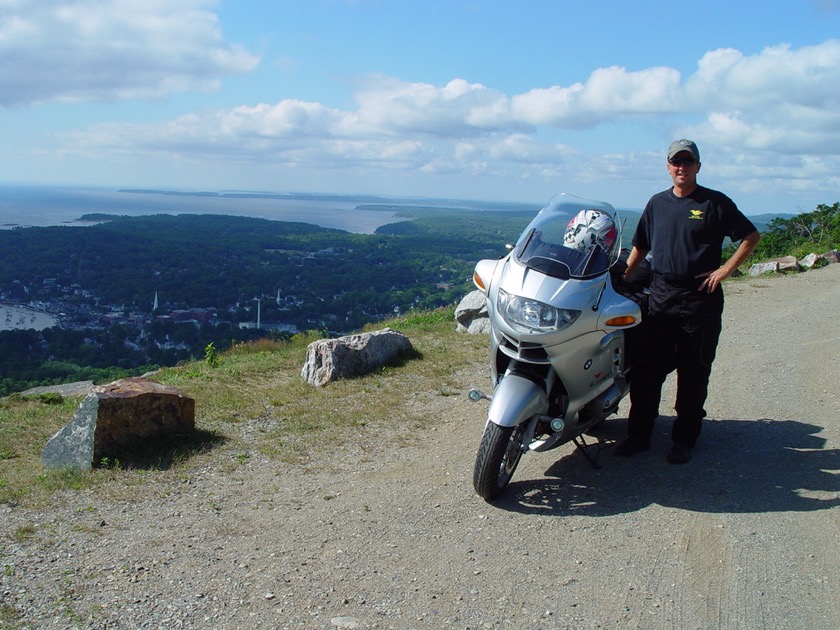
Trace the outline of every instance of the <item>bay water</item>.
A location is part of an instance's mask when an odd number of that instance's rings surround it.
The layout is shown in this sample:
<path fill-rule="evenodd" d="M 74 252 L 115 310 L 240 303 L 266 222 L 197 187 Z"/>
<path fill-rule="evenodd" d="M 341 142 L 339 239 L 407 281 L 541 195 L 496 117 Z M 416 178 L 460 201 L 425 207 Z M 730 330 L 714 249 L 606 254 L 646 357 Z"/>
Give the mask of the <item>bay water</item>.
<path fill-rule="evenodd" d="M 392 211 L 359 209 L 360 201 L 352 198 L 305 196 L 276 196 L 265 194 L 182 193 L 139 191 L 133 192 L 114 189 L 9 185 L 0 184 L 0 229 L 55 226 L 83 227 L 91 223 L 79 221 L 82 215 L 95 213 L 112 215 L 137 216 L 160 214 L 212 214 L 259 218 L 279 221 L 300 222 L 357 233 L 373 233 L 376 227 L 401 220 Z M 42 330 L 57 324 L 56 318 L 40 310 L 17 304 L 0 304 L 0 330 L 27 329 Z"/>
<path fill-rule="evenodd" d="M 212 214 L 259 218 L 279 221 L 300 222 L 362 234 L 373 233 L 377 227 L 400 220 L 393 211 L 359 208 L 360 205 L 377 203 L 369 198 L 308 195 L 284 195 L 269 193 L 178 193 L 167 191 L 135 191 L 99 188 L 85 188 L 9 185 L 0 185 L 0 229 L 55 225 L 84 226 L 78 220 L 82 215 L 95 213 L 130 216 L 162 214 Z M 380 200 L 382 204 L 395 205 L 390 200 Z"/>

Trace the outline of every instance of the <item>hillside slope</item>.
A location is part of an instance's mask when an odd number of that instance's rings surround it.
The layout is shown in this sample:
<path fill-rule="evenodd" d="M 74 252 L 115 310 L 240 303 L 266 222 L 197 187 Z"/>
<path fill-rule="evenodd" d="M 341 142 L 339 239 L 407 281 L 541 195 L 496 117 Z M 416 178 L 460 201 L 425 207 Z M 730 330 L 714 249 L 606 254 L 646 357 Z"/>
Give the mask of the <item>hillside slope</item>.
<path fill-rule="evenodd" d="M 491 506 L 473 495 L 470 474 L 487 407 L 465 400 L 470 385 L 486 385 L 485 340 L 453 334 L 451 321 L 407 332 L 425 359 L 357 381 L 315 391 L 296 384 L 294 369 L 260 374 L 231 359 L 223 378 L 194 365 L 162 376 L 199 395 L 199 421 L 225 438 L 166 470 L 102 471 L 101 483 L 88 490 L 63 492 L 42 508 L 2 505 L 1 622 L 13 627 L 350 628 L 840 628 L 840 557 L 835 551 L 840 541 L 840 398 L 835 373 L 840 334 L 829 314 L 840 308 L 840 264 L 798 275 L 728 281 L 725 326 L 711 385 L 708 421 L 691 463 L 677 467 L 665 463 L 669 423 L 660 418 L 651 452 L 626 460 L 602 453 L 602 469 L 593 469 L 570 447 L 525 457 L 504 500 Z M 272 433 L 308 406 L 329 422 L 315 433 Z M 201 391 L 224 388 L 231 401 L 203 412 Z M 617 438 L 624 432 L 624 411 L 601 427 L 602 437 Z M 273 441 L 292 443 L 292 450 L 270 450 Z"/>

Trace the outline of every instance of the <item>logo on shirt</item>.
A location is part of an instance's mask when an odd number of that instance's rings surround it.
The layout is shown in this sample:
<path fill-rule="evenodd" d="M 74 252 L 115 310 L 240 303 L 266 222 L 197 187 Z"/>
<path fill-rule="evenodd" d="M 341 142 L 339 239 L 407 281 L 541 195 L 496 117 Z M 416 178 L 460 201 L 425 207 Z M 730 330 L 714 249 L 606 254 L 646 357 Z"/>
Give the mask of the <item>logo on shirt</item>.
<path fill-rule="evenodd" d="M 694 220 L 702 220 L 703 218 L 703 210 L 701 209 L 693 209 L 689 211 L 690 213 L 689 219 Z"/>

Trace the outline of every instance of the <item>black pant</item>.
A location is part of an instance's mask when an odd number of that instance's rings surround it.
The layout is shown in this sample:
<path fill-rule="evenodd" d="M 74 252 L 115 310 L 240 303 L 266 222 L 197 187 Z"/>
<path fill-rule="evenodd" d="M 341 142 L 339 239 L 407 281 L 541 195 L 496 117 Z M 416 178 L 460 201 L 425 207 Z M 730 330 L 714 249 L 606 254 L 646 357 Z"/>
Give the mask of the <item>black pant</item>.
<path fill-rule="evenodd" d="M 704 407 L 707 396 L 709 379 L 722 324 L 723 294 L 720 288 L 712 294 L 698 291 L 699 281 L 680 282 L 655 276 L 651 285 L 650 310 L 642 325 L 640 335 L 644 340 L 643 348 L 633 366 L 630 390 L 631 405 L 628 428 L 629 435 L 646 441 L 650 439 L 659 410 L 662 386 L 667 375 L 676 369 L 677 375 L 676 419 L 672 428 L 672 441 L 694 446 L 700 433 L 702 420 L 706 414 Z"/>

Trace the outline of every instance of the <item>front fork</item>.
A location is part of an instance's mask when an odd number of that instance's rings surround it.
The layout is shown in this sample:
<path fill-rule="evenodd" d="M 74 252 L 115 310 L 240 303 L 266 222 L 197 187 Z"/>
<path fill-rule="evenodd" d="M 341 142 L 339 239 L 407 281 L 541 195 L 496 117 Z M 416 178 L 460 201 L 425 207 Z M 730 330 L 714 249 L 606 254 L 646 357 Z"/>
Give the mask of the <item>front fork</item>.
<path fill-rule="evenodd" d="M 549 403 L 547 394 L 557 376 L 551 369 L 546 379 L 529 378 L 512 366 L 498 383 L 492 395 L 488 396 L 479 390 L 474 388 L 469 391 L 469 398 L 475 402 L 484 399 L 490 402 L 487 421 L 503 427 L 512 427 L 525 424 L 521 444 L 522 452 L 530 450 L 538 452 L 547 451 L 567 441 L 573 441 L 578 449 L 593 467 L 598 468 L 597 455 L 604 448 L 600 440 L 595 444 L 588 444 L 581 433 L 567 436 L 564 431 L 566 418 L 548 416 Z M 545 439 L 535 440 L 536 425 L 542 421 L 551 426 L 552 434 Z M 576 412 L 572 422 L 579 416 Z M 594 450 L 594 456 L 589 453 Z"/>
<path fill-rule="evenodd" d="M 526 424 L 522 442 L 523 450 L 547 450 L 542 443 L 533 443 L 537 422 L 544 421 L 550 424 L 553 431 L 561 432 L 564 425 L 562 418 L 553 418 L 547 415 L 549 404 L 547 393 L 556 377 L 551 369 L 546 380 L 525 376 L 523 372 L 517 370 L 512 365 L 500 380 L 491 397 L 474 388 L 469 393 L 470 400 L 477 401 L 483 399 L 490 401 L 487 421 L 502 427 L 511 427 Z"/>

